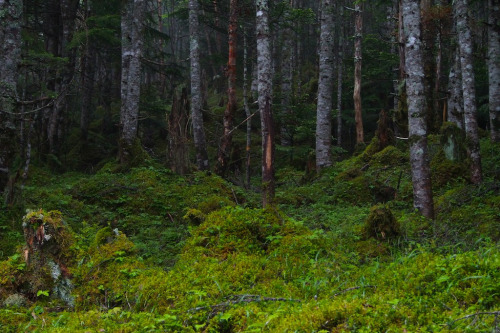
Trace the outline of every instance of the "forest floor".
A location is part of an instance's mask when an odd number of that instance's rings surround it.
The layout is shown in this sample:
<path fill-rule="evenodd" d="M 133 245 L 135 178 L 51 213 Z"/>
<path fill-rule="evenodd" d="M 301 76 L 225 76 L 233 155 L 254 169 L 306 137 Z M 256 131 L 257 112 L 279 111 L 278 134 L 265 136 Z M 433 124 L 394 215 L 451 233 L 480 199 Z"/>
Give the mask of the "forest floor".
<path fill-rule="evenodd" d="M 180 176 L 154 163 L 122 173 L 114 172 L 112 162 L 93 175 L 77 173 L 54 174 L 33 166 L 19 203 L 0 215 L 0 303 L 0 332 L 344 332 L 498 332 L 500 328 L 500 145 L 482 139 L 484 182 L 480 185 L 469 184 L 467 162 L 447 161 L 438 145 L 431 152 L 436 217 L 433 221 L 420 216 L 412 207 L 412 189 L 407 146 L 389 146 L 379 152 L 374 141 L 362 153 L 340 162 L 316 175 L 305 175 L 303 171 L 287 168 L 277 170 L 276 206 L 261 210 L 257 177 L 250 191 L 207 172 Z M 23 239 L 22 222 L 28 242 Z"/>

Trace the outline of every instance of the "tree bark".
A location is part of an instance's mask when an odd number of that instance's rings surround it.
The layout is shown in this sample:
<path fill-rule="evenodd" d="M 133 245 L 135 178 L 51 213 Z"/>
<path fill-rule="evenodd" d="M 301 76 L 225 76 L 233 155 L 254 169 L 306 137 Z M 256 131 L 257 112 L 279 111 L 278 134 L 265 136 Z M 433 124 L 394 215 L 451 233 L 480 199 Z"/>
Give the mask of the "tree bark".
<path fill-rule="evenodd" d="M 137 139 L 140 91 L 141 79 L 141 66 L 140 59 L 142 54 L 143 38 L 143 24 L 145 0 L 128 0 L 123 9 L 121 26 L 122 50 L 121 98 L 120 129 L 120 154 L 119 159 L 122 164 L 127 164 L 133 157 L 132 147 Z"/>
<path fill-rule="evenodd" d="M 201 74 L 200 57 L 200 51 L 199 12 L 199 5 L 198 0 L 189 0 L 189 20 L 190 38 L 191 90 L 191 113 L 193 132 L 193 136 L 196 153 L 196 162 L 199 170 L 209 170 L 209 165 L 205 133 L 203 123 L 202 104 Z"/>
<path fill-rule="evenodd" d="M 21 28 L 23 8 L 22 0 L 0 1 L 0 11 L 2 15 L 0 22 L 0 193 L 3 193 L 9 178 L 9 173 L 15 151 L 13 139 L 15 136 L 15 131 L 14 114 L 16 110 L 16 103 L 18 99 L 17 89 L 18 71 L 18 65 L 20 61 L 21 53 Z"/>
<path fill-rule="evenodd" d="M 334 21 L 333 0 L 322 0 L 321 23 L 319 54 L 319 68 L 318 91 L 317 111 L 316 134 L 316 165 L 317 171 L 332 165 L 331 146 L 331 122 L 332 100 L 334 72 L 334 42 L 333 25 Z"/>
<path fill-rule="evenodd" d="M 256 0 L 256 27 L 257 49 L 258 79 L 258 102 L 261 119 L 262 145 L 262 201 L 263 207 L 273 204 L 275 192 L 274 165 L 274 127 L 271 106 L 272 80 L 271 63 L 271 54 L 269 24 L 269 7 L 268 0 Z"/>
<path fill-rule="evenodd" d="M 281 130 L 281 146 L 292 146 L 292 136 L 293 131 L 290 127 L 290 121 L 292 116 L 292 112 L 290 107 L 292 94 L 293 64 L 293 58 L 294 52 L 293 52 L 292 29 L 289 17 L 285 17 L 285 27 L 283 28 L 282 39 L 282 46 L 281 55 L 282 59 L 281 64 L 281 109 L 282 113 Z"/>
<path fill-rule="evenodd" d="M 243 89 L 243 97 L 245 114 L 247 119 L 246 124 L 246 158 L 245 171 L 245 184 L 246 188 L 250 188 L 250 184 L 251 172 L 250 168 L 251 164 L 251 131 L 252 127 L 251 118 L 252 117 L 249 105 L 248 96 L 248 77 L 249 79 L 248 70 L 248 46 L 245 25 L 243 25 L 243 33 L 244 43 L 243 47 L 244 53 L 243 68 L 244 66 Z"/>
<path fill-rule="evenodd" d="M 473 64 L 473 44 L 468 15 L 467 0 L 455 0 L 454 3 L 458 38 L 460 50 L 460 57 L 462 77 L 462 84 L 464 107 L 464 122 L 468 146 L 468 155 L 471 161 L 471 183 L 478 184 L 482 182 L 481 158 L 480 151 L 477 118 L 476 96 L 475 85 L 475 80 Z"/>
<path fill-rule="evenodd" d="M 402 4 L 403 22 L 405 34 L 405 66 L 407 75 L 406 80 L 406 87 L 408 102 L 408 107 L 410 154 L 413 187 L 414 205 L 423 215 L 429 218 L 434 218 L 434 210 L 432 194 L 430 169 L 428 157 L 427 136 L 427 128 L 425 116 L 426 112 L 426 99 L 424 93 L 424 80 L 423 47 L 421 36 L 421 25 L 419 0 L 403 0 Z"/>
<path fill-rule="evenodd" d="M 361 92 L 362 57 L 362 7 L 360 2 L 356 0 L 355 7 L 355 47 L 354 62 L 355 66 L 354 81 L 354 91 L 353 95 L 355 112 L 356 134 L 356 143 L 360 144 L 364 143 L 364 135 L 362 115 Z"/>
<path fill-rule="evenodd" d="M 341 2 L 339 6 L 339 38 L 338 49 L 337 72 L 337 144 L 340 148 L 342 145 L 342 102 L 343 80 L 343 61 L 344 39 L 344 35 L 343 12 L 343 2 Z"/>
<path fill-rule="evenodd" d="M 460 57 L 460 53 L 457 45 L 456 49 L 454 59 L 450 70 L 448 84 L 447 114 L 447 121 L 454 123 L 458 128 L 462 129 L 464 128 L 463 121 L 463 105 L 462 82 L 461 74 Z"/>
<path fill-rule="evenodd" d="M 223 125 L 224 130 L 218 154 L 218 161 L 216 171 L 217 175 L 225 176 L 227 173 L 230 161 L 230 157 L 232 142 L 232 131 L 234 115 L 237 107 L 236 94 L 236 53 L 237 31 L 237 8 L 238 4 L 237 0 L 230 0 L 230 7 L 229 32 L 229 43 L 228 41 L 229 50 L 227 70 L 228 82 L 228 102 L 224 112 Z"/>
<path fill-rule="evenodd" d="M 489 112 L 490 118 L 491 140 L 494 142 L 500 142 L 500 0 L 488 0 L 489 7 L 488 24 L 488 62 L 489 84 Z"/>

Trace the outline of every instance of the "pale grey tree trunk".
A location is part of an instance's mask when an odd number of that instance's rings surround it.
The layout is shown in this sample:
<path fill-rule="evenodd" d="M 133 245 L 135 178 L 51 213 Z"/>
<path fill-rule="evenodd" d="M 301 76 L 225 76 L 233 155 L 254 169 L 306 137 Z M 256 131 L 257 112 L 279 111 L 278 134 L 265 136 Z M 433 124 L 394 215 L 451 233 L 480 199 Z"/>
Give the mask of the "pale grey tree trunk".
<path fill-rule="evenodd" d="M 21 55 L 21 29 L 23 5 L 22 0 L 0 0 L 0 12 L 3 16 L 0 20 L 0 193 L 2 193 L 8 181 L 10 168 L 15 150 L 13 139 L 15 134 L 14 114 L 16 110 L 16 103 L 18 99 L 17 89 L 18 71 L 18 66 Z"/>
<path fill-rule="evenodd" d="M 344 37 L 344 33 L 343 10 L 343 1 L 339 5 L 339 37 L 338 50 L 337 73 L 337 144 L 340 148 L 342 145 L 342 103 L 343 81 L 343 63 Z"/>
<path fill-rule="evenodd" d="M 123 8 L 121 26 L 122 52 L 121 94 L 120 133 L 120 162 L 126 164 L 133 158 L 131 148 L 137 138 L 141 76 L 141 60 L 143 41 L 144 18 L 145 0 L 128 0 Z"/>
<path fill-rule="evenodd" d="M 319 69 L 316 130 L 316 167 L 318 171 L 325 167 L 332 166 L 331 145 L 331 122 L 332 100 L 334 73 L 334 38 L 333 27 L 334 21 L 333 0 L 322 0 L 319 54 Z"/>
<path fill-rule="evenodd" d="M 355 112 L 356 136 L 356 143 L 360 144 L 364 142 L 364 135 L 362 115 L 361 88 L 362 60 L 362 25 L 363 21 L 362 16 L 362 3 L 358 0 L 355 3 L 355 39 L 354 62 L 355 67 L 354 78 L 354 89 L 353 96 Z"/>
<path fill-rule="evenodd" d="M 471 181 L 475 184 L 481 183 L 482 179 L 481 162 L 477 117 L 475 82 L 473 63 L 473 47 L 472 36 L 469 21 L 467 0 L 455 0 L 454 3 L 458 38 L 460 50 L 460 57 L 462 77 L 462 84 L 464 107 L 464 122 L 468 146 L 468 155 L 471 161 Z"/>
<path fill-rule="evenodd" d="M 427 128 L 425 116 L 426 112 L 426 99 L 424 93 L 424 76 L 423 49 L 419 0 L 402 0 L 402 7 L 403 21 L 405 36 L 405 66 L 407 75 L 406 80 L 406 87 L 408 102 L 409 136 L 410 148 L 410 160 L 411 166 L 413 187 L 414 205 L 423 215 L 429 218 L 434 218 L 434 210 L 431 183 L 431 176 L 428 156 L 427 137 Z"/>
<path fill-rule="evenodd" d="M 200 42 L 199 19 L 199 5 L 198 0 L 189 0 L 189 19 L 190 41 L 190 59 L 191 69 L 190 73 L 191 77 L 191 114 L 193 130 L 193 136 L 196 153 L 196 159 L 198 170 L 209 170 L 209 165 L 205 134 L 203 123 L 202 104 L 201 74 L 200 59 Z"/>
<path fill-rule="evenodd" d="M 273 203 L 275 191 L 274 166 L 274 127 L 271 106 L 272 82 L 272 68 L 269 23 L 269 5 L 268 0 L 256 0 L 256 27 L 257 49 L 258 79 L 258 102 L 261 119 L 262 143 L 262 202 L 264 207 Z"/>
<path fill-rule="evenodd" d="M 489 110 L 490 118 L 491 140 L 494 142 L 500 142 L 500 0 L 489 0 L 488 31 L 488 61 L 489 83 Z"/>
<path fill-rule="evenodd" d="M 454 123 L 458 128 L 462 129 L 464 128 L 463 121 L 463 104 L 462 83 L 461 72 L 460 59 L 460 55 L 459 50 L 457 45 L 453 62 L 450 70 L 448 82 L 448 88 L 447 111 L 447 121 Z"/>

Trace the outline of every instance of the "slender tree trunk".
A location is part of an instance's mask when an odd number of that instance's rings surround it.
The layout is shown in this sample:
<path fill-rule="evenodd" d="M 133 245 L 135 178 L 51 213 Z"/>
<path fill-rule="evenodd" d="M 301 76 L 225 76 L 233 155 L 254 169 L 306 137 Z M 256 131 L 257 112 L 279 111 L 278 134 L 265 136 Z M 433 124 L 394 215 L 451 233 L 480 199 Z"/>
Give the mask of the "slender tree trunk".
<path fill-rule="evenodd" d="M 268 0 L 256 0 L 256 27 L 257 49 L 258 77 L 258 102 L 261 119 L 262 143 L 262 199 L 263 207 L 273 204 L 275 192 L 274 165 L 274 127 L 272 115 L 271 104 L 272 84 L 270 35 L 269 28 L 269 7 Z"/>
<path fill-rule="evenodd" d="M 318 91 L 317 113 L 316 132 L 316 165 L 317 171 L 332 165 L 331 146 L 331 119 L 334 71 L 334 42 L 333 25 L 334 21 L 333 0 L 322 0 L 321 23 L 319 54 L 319 68 Z"/>
<path fill-rule="evenodd" d="M 238 4 L 237 0 L 230 0 L 230 7 L 229 32 L 229 40 L 228 44 L 229 48 L 228 64 L 227 68 L 228 84 L 228 102 L 224 112 L 223 123 L 224 132 L 218 154 L 218 161 L 216 169 L 217 174 L 222 176 L 227 174 L 230 161 L 230 157 L 232 142 L 232 131 L 234 115 L 237 107 L 236 94 L 236 53 L 237 31 L 237 8 Z"/>
<path fill-rule="evenodd" d="M 457 30 L 460 49 L 460 57 L 462 77 L 462 85 L 464 105 L 464 121 L 466 134 L 468 145 L 468 155 L 471 161 L 471 183 L 478 184 L 482 182 L 481 160 L 480 151 L 477 118 L 475 83 L 475 79 L 473 65 L 473 58 L 472 54 L 473 48 L 472 35 L 470 30 L 467 4 L 467 0 L 454 0 Z"/>
<path fill-rule="evenodd" d="M 198 0 L 189 0 L 189 22 L 190 34 L 191 86 L 191 114 L 193 130 L 194 146 L 195 144 L 197 166 L 199 170 L 208 170 L 209 166 L 208 155 L 207 151 L 205 133 L 203 124 L 202 105 L 202 100 L 200 54 L 200 43 L 199 21 L 198 17 L 199 13 L 199 5 Z"/>
<path fill-rule="evenodd" d="M 339 37 L 338 50 L 337 73 L 337 144 L 340 148 L 342 145 L 342 102 L 343 80 L 343 65 L 344 35 L 343 12 L 343 1 L 339 5 Z"/>
<path fill-rule="evenodd" d="M 80 121 L 81 137 L 83 141 L 87 141 L 90 119 L 92 115 L 92 101 L 94 93 L 94 85 L 96 61 L 96 50 L 88 45 L 83 57 L 82 80 L 82 103 L 81 108 Z"/>
<path fill-rule="evenodd" d="M 414 197 L 414 205 L 425 217 L 434 218 L 434 211 L 432 194 L 430 169 L 428 157 L 427 136 L 427 128 L 425 116 L 426 112 L 426 99 L 424 93 L 424 80 L 423 47 L 421 31 L 421 25 L 419 0 L 403 0 L 402 4 L 404 29 L 405 33 L 405 51 L 406 59 L 405 64 L 407 76 L 406 81 L 406 89 L 408 98 L 410 157 Z"/>
<path fill-rule="evenodd" d="M 488 26 L 488 61 L 489 83 L 489 112 L 490 118 L 491 140 L 494 142 L 500 142 L 500 0 L 488 0 L 489 5 Z"/>
<path fill-rule="evenodd" d="M 15 151 L 13 139 L 15 136 L 15 131 L 14 114 L 16 110 L 16 104 L 18 97 L 17 90 L 18 70 L 18 66 L 21 56 L 21 30 L 23 7 L 23 2 L 21 1 L 0 1 L 0 11 L 2 15 L 0 22 L 0 194 L 3 193 L 8 181 L 11 166 Z"/>
<path fill-rule="evenodd" d="M 281 145 L 286 146 L 292 146 L 292 130 L 290 127 L 291 114 L 292 112 L 290 108 L 292 93 L 293 65 L 293 53 L 292 30 L 288 22 L 287 23 L 283 30 L 282 39 L 283 39 L 282 44 L 281 55 L 282 59 L 281 64 L 281 108 L 282 114 L 281 137 Z M 285 17 L 285 20 L 288 21 L 291 18 Z"/>
<path fill-rule="evenodd" d="M 462 82 L 461 74 L 460 57 L 460 53 L 457 45 L 453 62 L 450 71 L 449 75 L 448 86 L 447 113 L 447 121 L 454 123 L 458 128 L 462 129 L 464 128 L 463 121 L 463 105 Z"/>
<path fill-rule="evenodd" d="M 243 25 L 243 32 L 244 44 L 243 48 L 244 52 L 244 61 L 243 65 L 244 69 L 243 88 L 243 97 L 245 114 L 247 119 L 246 124 L 246 162 L 245 171 L 246 169 L 245 186 L 250 189 L 251 168 L 250 170 L 251 162 L 251 131 L 252 127 L 251 118 L 252 117 L 249 105 L 248 98 L 248 48 L 246 32 L 245 25 Z"/>
<path fill-rule="evenodd" d="M 364 143 L 364 135 L 362 115 L 361 92 L 361 81 L 362 59 L 362 8 L 360 1 L 355 1 L 355 49 L 354 60 L 355 66 L 354 81 L 354 91 L 353 95 L 355 112 L 356 134 L 356 143 L 359 144 Z"/>
<path fill-rule="evenodd" d="M 133 157 L 132 147 L 137 139 L 140 91 L 141 79 L 141 65 L 140 60 L 142 53 L 143 39 L 142 33 L 144 28 L 143 24 L 145 0 L 128 0 L 124 7 L 122 14 L 121 28 L 122 40 L 122 64 L 121 87 L 120 140 L 120 162 L 127 165 Z"/>

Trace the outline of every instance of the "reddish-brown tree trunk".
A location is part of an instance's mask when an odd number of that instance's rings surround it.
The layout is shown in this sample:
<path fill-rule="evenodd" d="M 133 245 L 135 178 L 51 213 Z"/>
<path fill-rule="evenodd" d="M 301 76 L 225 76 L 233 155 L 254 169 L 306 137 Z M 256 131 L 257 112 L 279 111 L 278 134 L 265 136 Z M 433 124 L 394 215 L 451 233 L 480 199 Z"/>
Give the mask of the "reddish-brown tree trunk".
<path fill-rule="evenodd" d="M 223 124 L 224 131 L 218 155 L 218 161 L 216 169 L 216 173 L 220 175 L 225 175 L 228 170 L 232 140 L 232 134 L 233 120 L 236 108 L 236 52 L 237 30 L 237 0 L 231 0 L 230 3 L 229 38 L 229 51 L 227 71 L 228 81 L 228 102 L 224 113 Z"/>
<path fill-rule="evenodd" d="M 355 113 L 356 135 L 356 143 L 359 144 L 364 142 L 364 135 L 362 115 L 361 92 L 362 49 L 362 8 L 360 3 L 356 0 L 355 9 L 355 53 L 354 57 L 355 67 L 354 79 L 355 79 L 353 96 L 354 102 Z"/>

